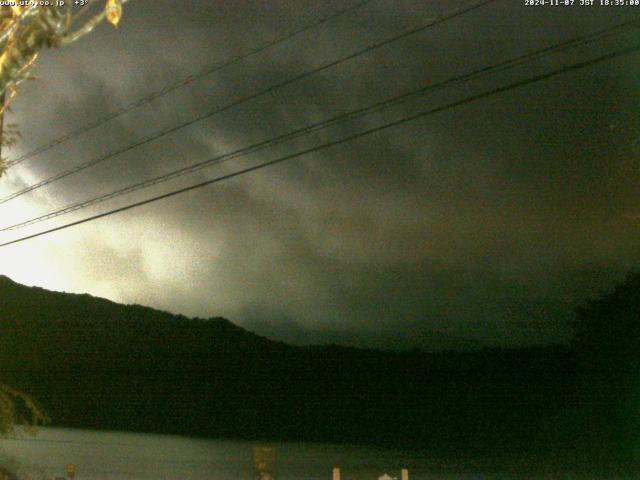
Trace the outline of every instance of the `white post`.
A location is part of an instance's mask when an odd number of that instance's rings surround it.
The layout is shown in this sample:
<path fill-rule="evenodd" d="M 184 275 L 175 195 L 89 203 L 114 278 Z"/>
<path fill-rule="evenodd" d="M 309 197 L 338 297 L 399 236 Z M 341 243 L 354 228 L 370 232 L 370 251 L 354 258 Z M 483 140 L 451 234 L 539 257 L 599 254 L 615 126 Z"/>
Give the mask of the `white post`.
<path fill-rule="evenodd" d="M 404 480 L 409 480 L 409 476 L 408 469 L 402 469 L 401 472 L 401 479 Z"/>
<path fill-rule="evenodd" d="M 334 467 L 333 470 L 333 480 L 340 480 L 340 468 Z"/>

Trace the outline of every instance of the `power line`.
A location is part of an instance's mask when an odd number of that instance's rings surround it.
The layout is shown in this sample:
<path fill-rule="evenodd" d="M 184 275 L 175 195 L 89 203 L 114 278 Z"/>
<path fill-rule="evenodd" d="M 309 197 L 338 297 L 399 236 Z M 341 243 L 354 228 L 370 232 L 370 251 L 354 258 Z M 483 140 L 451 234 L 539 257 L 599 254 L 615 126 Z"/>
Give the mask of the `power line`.
<path fill-rule="evenodd" d="M 45 152 L 75 137 L 92 130 L 112 120 L 147 104 L 158 98 L 166 95 L 199 79 L 222 70 L 258 54 L 288 40 L 366 5 L 375 0 L 363 0 L 337 11 L 264 44 L 254 48 L 243 54 L 232 57 L 204 68 L 199 71 L 142 98 L 110 114 L 103 116 L 91 123 L 57 138 L 45 145 L 28 152 L 17 158 L 6 163 L 6 169 L 17 165 L 30 158 Z"/>
<path fill-rule="evenodd" d="M 338 65 L 417 33 L 496 1 L 497 0 L 481 0 L 465 7 L 448 12 L 425 24 L 411 29 L 379 42 L 372 44 L 346 56 L 330 62 L 244 97 L 208 113 L 200 115 L 185 122 L 144 138 L 135 143 L 101 157 L 97 158 L 71 168 L 46 179 L 31 185 L 0 199 L 0 205 L 13 199 L 79 172 L 118 155 L 126 152 L 220 113 L 259 97 Z"/>
<path fill-rule="evenodd" d="M 0 244 L 0 248 L 82 224 L 145 205 L 190 191 L 268 167 L 288 160 L 293 159 L 331 147 L 335 146 L 412 121 L 501 93 L 544 80 L 569 72 L 588 67 L 609 60 L 640 51 L 640 43 L 633 46 L 612 52 L 581 62 L 572 64 L 547 73 L 511 83 L 505 86 L 495 88 L 445 105 L 420 112 L 389 123 L 372 128 L 329 142 L 250 167 L 160 195 L 79 220 Z"/>
<path fill-rule="evenodd" d="M 452 77 L 446 80 L 425 86 L 354 111 L 348 112 L 314 124 L 294 130 L 278 136 L 173 171 L 90 199 L 63 207 L 31 219 L 1 228 L 0 231 L 14 230 L 47 220 L 91 206 L 139 190 L 150 187 L 222 162 L 262 150 L 328 127 L 344 120 L 352 120 L 392 106 L 413 98 L 445 88 L 450 85 L 475 79 L 494 74 L 567 49 L 579 46 L 583 46 L 606 37 L 618 34 L 630 27 L 640 27 L 640 19 L 635 19 L 579 37 L 572 39 L 535 51 L 512 58 L 493 65 L 481 68 L 465 74 Z"/>

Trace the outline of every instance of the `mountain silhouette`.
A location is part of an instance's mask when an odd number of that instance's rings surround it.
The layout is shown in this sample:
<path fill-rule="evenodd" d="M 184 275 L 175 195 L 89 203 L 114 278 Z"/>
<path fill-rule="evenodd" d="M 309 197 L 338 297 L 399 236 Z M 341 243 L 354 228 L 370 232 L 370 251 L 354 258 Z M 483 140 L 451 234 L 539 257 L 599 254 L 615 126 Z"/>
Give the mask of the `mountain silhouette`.
<path fill-rule="evenodd" d="M 179 434 L 219 438 L 320 441 L 379 444 L 447 451 L 500 452 L 549 446 L 540 437 L 566 405 L 565 391 L 572 389 L 575 373 L 570 350 L 562 346 L 513 350 L 487 349 L 475 352 L 426 353 L 417 350 L 401 353 L 334 346 L 297 347 L 273 341 L 245 330 L 222 318 L 193 319 L 138 305 L 125 305 L 84 294 L 61 293 L 22 285 L 0 275 L 0 362 L 3 381 L 29 393 L 42 405 L 56 426 Z"/>

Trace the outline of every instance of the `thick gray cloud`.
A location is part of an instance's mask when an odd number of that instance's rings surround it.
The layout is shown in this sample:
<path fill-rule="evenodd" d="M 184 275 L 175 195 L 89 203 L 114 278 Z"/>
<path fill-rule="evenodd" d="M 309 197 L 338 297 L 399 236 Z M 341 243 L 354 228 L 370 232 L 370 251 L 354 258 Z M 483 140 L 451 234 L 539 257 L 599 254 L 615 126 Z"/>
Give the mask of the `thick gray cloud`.
<path fill-rule="evenodd" d="M 611 285 L 638 263 L 640 148 L 638 55 L 632 55 L 479 101 L 188 194 L 5 249 L 0 254 L 4 273 L 24 282 L 57 289 L 90 293 L 201 317 L 223 315 L 259 333 L 297 343 L 335 342 L 374 346 L 445 348 L 535 344 L 568 341 L 572 308 Z M 522 2 L 501 1 L 232 109 L 4 205 L 0 214 L 7 223 L 118 188 L 425 85 L 623 21 L 634 9 L 596 7 L 525 7 Z M 341 1 L 191 2 L 187 6 L 165 1 L 134 0 L 127 5 L 120 30 L 104 27 L 78 45 L 42 55 L 35 73 L 41 78 L 22 87 L 10 117 L 23 129 L 23 141 L 10 154 L 16 156 L 218 61 L 231 57 L 344 6 Z M 0 194 L 9 193 L 73 165 L 118 149 L 157 131 L 221 106 L 465 4 L 461 2 L 377 1 L 302 36 L 185 87 L 12 169 L 0 184 Z M 481 80 L 458 86 L 242 159 L 237 160 L 50 222 L 51 226 L 308 147 L 632 43 L 636 34 L 626 34 Z"/>

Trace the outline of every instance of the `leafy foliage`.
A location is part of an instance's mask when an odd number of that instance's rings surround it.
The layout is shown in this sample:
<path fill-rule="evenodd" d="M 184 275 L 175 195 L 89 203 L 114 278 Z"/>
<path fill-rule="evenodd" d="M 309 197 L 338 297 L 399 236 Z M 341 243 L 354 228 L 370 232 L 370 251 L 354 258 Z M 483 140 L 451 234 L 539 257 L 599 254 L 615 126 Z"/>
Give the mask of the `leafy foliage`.
<path fill-rule="evenodd" d="M 48 422 L 48 418 L 36 404 L 32 398 L 26 394 L 7 385 L 0 384 L 0 433 L 7 434 L 14 434 L 15 426 L 20 425 L 32 426 Z"/>
<path fill-rule="evenodd" d="M 0 6 L 0 114 L 1 116 L 16 94 L 16 87 L 25 80 L 35 78 L 29 73 L 40 51 L 47 47 L 63 47 L 75 42 L 90 32 L 105 19 L 113 25 L 117 27 L 122 15 L 122 4 L 129 0 L 107 0 L 104 8 L 87 21 L 81 17 L 90 6 L 85 6 L 83 11 L 77 12 L 71 1 L 64 2 L 60 5 L 38 6 L 34 3 L 27 6 L 19 6 L 17 1 L 13 6 Z M 10 146 L 17 137 L 17 131 L 0 127 L 2 146 Z M 10 164 L 0 157 L 0 178 Z"/>

